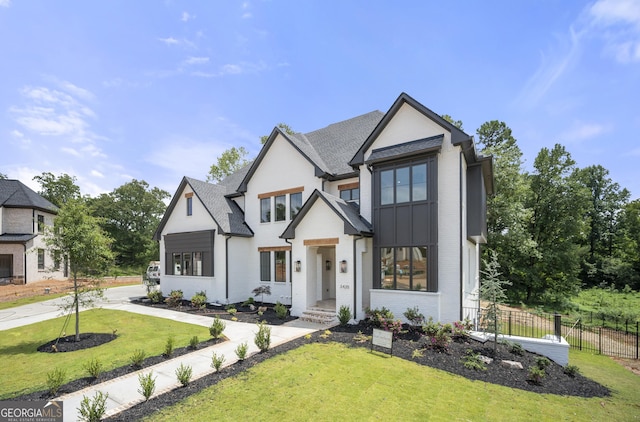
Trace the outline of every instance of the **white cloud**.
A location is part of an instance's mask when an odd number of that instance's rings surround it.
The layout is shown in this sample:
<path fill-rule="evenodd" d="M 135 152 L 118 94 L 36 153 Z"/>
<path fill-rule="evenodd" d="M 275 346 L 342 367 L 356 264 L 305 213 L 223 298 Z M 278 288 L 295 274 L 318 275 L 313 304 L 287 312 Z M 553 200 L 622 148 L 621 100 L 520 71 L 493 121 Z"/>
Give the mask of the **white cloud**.
<path fill-rule="evenodd" d="M 76 149 L 69 147 L 61 147 L 60 150 L 65 153 L 79 158 L 81 157 L 81 155 Z"/>
<path fill-rule="evenodd" d="M 10 7 L 11 4 L 11 0 L 0 0 L 0 7 Z"/>
<path fill-rule="evenodd" d="M 158 40 L 166 44 L 167 45 L 176 45 L 180 43 L 180 41 L 172 37 L 167 37 L 169 38 L 159 38 Z"/>
<path fill-rule="evenodd" d="M 99 178 L 103 178 L 106 176 L 100 172 L 94 169 L 92 170 L 91 170 L 90 174 L 95 177 Z"/>
<path fill-rule="evenodd" d="M 181 21 L 186 22 L 187 22 L 190 20 L 195 18 L 195 16 L 188 13 L 189 12 L 183 11 L 181 17 Z"/>
<path fill-rule="evenodd" d="M 188 65 L 192 65 L 205 64 L 209 62 L 209 57 L 188 57 L 183 63 L 183 64 Z"/>
<path fill-rule="evenodd" d="M 607 128 L 603 125 L 596 123 L 588 123 L 577 121 L 567 130 L 560 135 L 560 139 L 569 142 L 580 142 L 595 138 L 601 135 L 607 131 Z"/>
<path fill-rule="evenodd" d="M 640 62 L 640 2 L 636 0 L 599 0 L 587 9 L 588 23 L 594 35 L 602 37 L 605 43 L 604 51 L 620 63 Z"/>

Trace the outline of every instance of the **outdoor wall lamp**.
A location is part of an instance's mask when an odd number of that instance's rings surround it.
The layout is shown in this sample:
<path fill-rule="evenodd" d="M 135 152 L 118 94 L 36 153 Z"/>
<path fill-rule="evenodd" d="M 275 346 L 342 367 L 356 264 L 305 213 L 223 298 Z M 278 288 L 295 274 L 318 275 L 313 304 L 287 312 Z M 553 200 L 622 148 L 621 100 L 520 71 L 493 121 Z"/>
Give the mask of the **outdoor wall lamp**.
<path fill-rule="evenodd" d="M 341 262 L 340 260 L 340 272 L 342 273 L 346 273 L 347 271 L 347 262 L 346 260 L 342 260 Z"/>
<path fill-rule="evenodd" d="M 296 260 L 294 264 L 294 268 L 295 272 L 300 272 L 301 270 L 301 262 L 300 260 Z"/>
<path fill-rule="evenodd" d="M 331 261 L 327 260 L 326 259 L 325 266 L 325 267 L 327 271 L 331 270 Z"/>

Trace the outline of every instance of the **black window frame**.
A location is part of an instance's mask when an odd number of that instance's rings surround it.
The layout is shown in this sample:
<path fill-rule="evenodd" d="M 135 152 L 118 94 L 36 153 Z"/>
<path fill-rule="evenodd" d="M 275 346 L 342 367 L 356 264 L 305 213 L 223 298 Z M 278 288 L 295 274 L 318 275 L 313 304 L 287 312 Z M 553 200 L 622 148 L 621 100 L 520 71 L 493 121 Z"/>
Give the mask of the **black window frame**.
<path fill-rule="evenodd" d="M 260 281 L 265 282 L 271 282 L 271 251 L 260 251 Z"/>
<path fill-rule="evenodd" d="M 294 220 L 297 215 L 302 207 L 303 203 L 302 192 L 298 192 L 294 193 L 289 194 L 289 208 L 290 220 Z M 296 204 L 294 208 L 294 205 L 294 196 L 296 199 Z"/>
<path fill-rule="evenodd" d="M 193 202 L 192 197 L 187 197 L 186 200 L 186 215 L 188 216 L 192 216 L 193 214 Z"/>
<path fill-rule="evenodd" d="M 266 197 L 268 198 L 261 198 L 260 201 L 260 223 L 270 223 L 271 221 L 271 197 Z M 265 204 L 269 205 L 265 208 Z"/>
<path fill-rule="evenodd" d="M 287 195 L 278 195 L 274 197 L 274 221 L 278 222 L 287 221 Z"/>
<path fill-rule="evenodd" d="M 282 250 L 283 251 L 274 251 L 273 255 L 274 255 L 273 261 L 274 263 L 274 281 L 278 283 L 287 282 L 287 256 L 286 251 Z"/>

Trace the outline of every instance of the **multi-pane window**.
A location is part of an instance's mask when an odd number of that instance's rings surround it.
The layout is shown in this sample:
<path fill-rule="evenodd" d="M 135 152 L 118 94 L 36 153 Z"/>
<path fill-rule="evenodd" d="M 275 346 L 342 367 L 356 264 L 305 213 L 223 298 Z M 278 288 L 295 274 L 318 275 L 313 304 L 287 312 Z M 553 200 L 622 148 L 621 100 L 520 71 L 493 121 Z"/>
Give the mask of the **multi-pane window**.
<path fill-rule="evenodd" d="M 275 221 L 285 221 L 286 219 L 286 195 L 275 196 Z"/>
<path fill-rule="evenodd" d="M 186 210 L 187 216 L 191 216 L 193 212 L 193 204 L 192 197 L 187 197 L 186 200 Z"/>
<path fill-rule="evenodd" d="M 401 247 L 381 248 L 380 256 L 382 276 L 381 277 L 381 287 L 387 289 L 427 291 L 427 246 L 415 246 L 413 247 Z"/>
<path fill-rule="evenodd" d="M 286 251 L 274 251 L 275 275 L 275 282 L 286 282 Z"/>
<path fill-rule="evenodd" d="M 45 268 L 45 250 L 43 249 L 39 249 L 37 250 L 38 270 L 44 270 Z"/>
<path fill-rule="evenodd" d="M 45 222 L 44 215 L 38 215 L 37 218 L 37 225 L 38 233 L 40 234 L 44 233 Z"/>
<path fill-rule="evenodd" d="M 170 270 L 170 275 L 199 276 L 203 275 L 203 252 L 175 252 L 171 255 L 172 259 Z"/>
<path fill-rule="evenodd" d="M 427 164 L 424 163 L 415 165 L 380 171 L 380 201 L 381 205 L 397 204 L 409 202 L 422 201 L 427 199 Z"/>
<path fill-rule="evenodd" d="M 340 198 L 348 202 L 352 202 L 356 204 L 359 204 L 359 188 L 354 188 L 352 189 L 346 189 L 340 190 Z"/>
<path fill-rule="evenodd" d="M 260 201 L 260 208 L 261 212 L 260 217 L 260 222 L 262 223 L 266 223 L 271 222 L 271 198 L 269 197 L 267 198 L 262 198 Z"/>
<path fill-rule="evenodd" d="M 298 193 L 294 193 L 290 195 L 290 219 L 292 220 L 296 217 L 302 206 L 302 194 L 303 193 L 299 192 Z"/>
<path fill-rule="evenodd" d="M 260 281 L 271 281 L 270 258 L 270 252 L 260 252 Z"/>

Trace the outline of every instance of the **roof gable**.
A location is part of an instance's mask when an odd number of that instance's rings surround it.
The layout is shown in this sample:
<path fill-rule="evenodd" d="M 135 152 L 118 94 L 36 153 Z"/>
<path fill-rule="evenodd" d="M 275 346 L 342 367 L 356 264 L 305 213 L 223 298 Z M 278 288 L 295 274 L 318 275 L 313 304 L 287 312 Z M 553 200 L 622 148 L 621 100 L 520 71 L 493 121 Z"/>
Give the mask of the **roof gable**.
<path fill-rule="evenodd" d="M 0 179 L 0 206 L 10 208 L 32 208 L 56 214 L 58 210 L 58 207 L 19 181 L 18 180 L 4 179 Z"/>
<path fill-rule="evenodd" d="M 364 164 L 364 153 L 371 147 L 375 141 L 399 111 L 405 103 L 438 125 L 451 134 L 451 141 L 453 145 L 459 145 L 465 143 L 472 143 L 472 137 L 456 127 L 431 110 L 426 107 L 405 93 L 402 93 L 396 100 L 389 110 L 380 121 L 357 151 L 353 157 L 349 162 L 350 165 L 355 167 Z"/>
<path fill-rule="evenodd" d="M 253 232 L 244 221 L 244 214 L 240 208 L 233 200 L 226 197 L 227 191 L 227 187 L 223 185 L 218 185 L 187 177 L 184 177 L 174 195 L 154 235 L 154 240 L 160 240 L 161 233 L 174 210 L 180 197 L 180 193 L 184 191 L 185 187 L 189 185 L 218 227 L 218 232 L 222 234 L 245 237 L 249 237 L 253 236 Z"/>
<path fill-rule="evenodd" d="M 305 203 L 295 218 L 288 226 L 280 237 L 284 239 L 288 239 L 295 238 L 295 229 L 303 220 L 305 216 L 311 209 L 318 200 L 322 201 L 339 217 L 344 221 L 344 233 L 351 235 L 360 235 L 371 236 L 373 233 L 371 224 L 361 217 L 354 206 L 339 198 L 316 189 Z"/>

